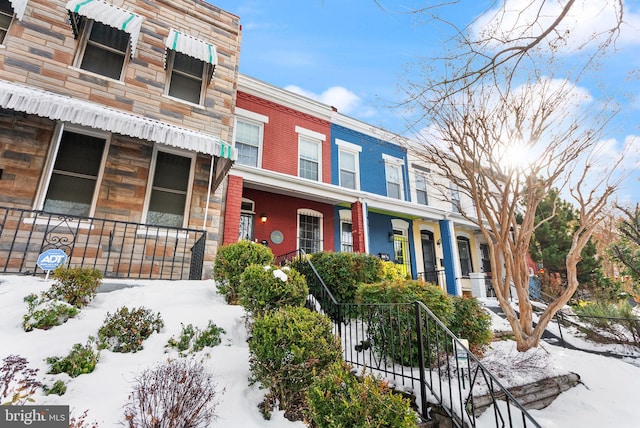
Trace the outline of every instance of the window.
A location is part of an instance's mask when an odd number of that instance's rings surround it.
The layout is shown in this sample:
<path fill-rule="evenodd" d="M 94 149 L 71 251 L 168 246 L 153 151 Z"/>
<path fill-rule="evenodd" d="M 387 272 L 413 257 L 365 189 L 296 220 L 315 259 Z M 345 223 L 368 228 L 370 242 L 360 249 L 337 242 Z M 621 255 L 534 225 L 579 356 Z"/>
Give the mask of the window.
<path fill-rule="evenodd" d="M 298 135 L 298 155 L 299 169 L 298 171 L 299 177 L 309 179 L 315 181 L 322 181 L 322 142 L 326 140 L 326 135 L 297 126 L 296 125 L 295 130 Z"/>
<path fill-rule="evenodd" d="M 396 199 L 402 199 L 402 189 L 401 168 L 396 165 L 387 164 L 385 168 L 386 176 L 386 182 L 387 196 Z"/>
<path fill-rule="evenodd" d="M 170 96 L 178 98 L 196 104 L 200 104 L 204 90 L 204 84 L 208 70 L 208 66 L 202 61 L 187 55 L 180 52 L 172 51 L 170 57 L 168 69 L 169 71 L 169 83 L 167 93 Z"/>
<path fill-rule="evenodd" d="M 236 126 L 236 133 L 235 144 L 238 151 L 238 157 L 236 162 L 239 164 L 258 167 L 259 153 L 262 130 L 261 125 L 249 122 L 241 119 L 237 119 Z"/>
<path fill-rule="evenodd" d="M 456 213 L 461 213 L 460 193 L 458 188 L 455 184 L 451 183 L 451 185 L 450 189 L 451 195 L 452 211 Z"/>
<path fill-rule="evenodd" d="M 123 31 L 93 20 L 86 21 L 86 32 L 84 36 L 84 49 L 80 57 L 79 68 L 102 75 L 113 79 L 120 80 L 124 67 L 129 45 L 129 34 Z"/>
<path fill-rule="evenodd" d="M 95 202 L 97 185 L 103 165 L 103 160 L 106 150 L 107 143 L 105 138 L 63 130 L 57 150 L 43 205 L 43 211 L 78 216 L 90 216 Z"/>
<path fill-rule="evenodd" d="M 243 198 L 241 205 L 241 210 L 239 230 L 239 235 L 238 240 L 248 240 L 253 241 L 254 237 L 255 206 L 254 202 Z"/>
<path fill-rule="evenodd" d="M 353 243 L 352 226 L 352 222 L 341 221 L 341 251 L 346 252 L 353 253 Z"/>
<path fill-rule="evenodd" d="M 319 160 L 320 144 L 307 138 L 301 137 L 299 144 L 300 151 L 299 170 L 299 176 L 310 180 L 319 181 Z"/>
<path fill-rule="evenodd" d="M 171 28 L 166 40 L 165 63 L 167 70 L 167 79 L 166 94 L 195 104 L 202 104 L 207 85 L 211 82 L 217 63 L 217 52 L 215 46 L 210 43 L 180 32 Z"/>
<path fill-rule="evenodd" d="M 189 193 L 189 184 L 191 180 L 191 174 L 192 158 L 157 150 L 153 170 L 153 180 L 150 194 L 146 219 L 146 223 L 151 225 L 182 228 L 184 224 Z"/>
<path fill-rule="evenodd" d="M 308 254 L 310 254 L 322 251 L 322 237 L 321 222 L 322 218 L 320 213 L 315 212 L 308 210 L 300 210 L 298 214 L 298 247 L 303 250 Z"/>
<path fill-rule="evenodd" d="M 13 20 L 14 14 L 14 10 L 9 0 L 0 0 L 0 45 L 3 44 L 5 38 L 11 24 Z"/>
<path fill-rule="evenodd" d="M 359 189 L 359 152 L 361 152 L 362 147 L 351 143 L 337 139 L 335 142 L 338 147 L 339 181 L 339 186 L 352 189 Z"/>
<path fill-rule="evenodd" d="M 418 204 L 427 205 L 429 204 L 428 200 L 427 185 L 427 179 L 426 175 L 418 172 L 415 176 L 416 182 L 416 190 L 417 202 Z"/>
<path fill-rule="evenodd" d="M 468 277 L 473 270 L 472 262 L 471 257 L 470 242 L 468 238 L 464 237 L 457 237 L 457 241 L 459 256 L 462 277 Z"/>
<path fill-rule="evenodd" d="M 79 0 L 69 0 L 66 5 L 69 15 L 69 20 L 75 38 L 80 38 L 79 48 L 75 63 L 77 67 L 92 72 L 114 79 L 121 80 L 128 52 L 133 58 L 143 19 L 141 16 L 103 1 Z"/>

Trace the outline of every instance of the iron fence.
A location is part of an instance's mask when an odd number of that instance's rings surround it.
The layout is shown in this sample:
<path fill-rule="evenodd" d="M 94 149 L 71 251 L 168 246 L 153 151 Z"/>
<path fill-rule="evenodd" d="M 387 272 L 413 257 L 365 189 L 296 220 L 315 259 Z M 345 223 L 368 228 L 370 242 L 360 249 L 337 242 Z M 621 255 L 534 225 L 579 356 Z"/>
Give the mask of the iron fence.
<path fill-rule="evenodd" d="M 277 257 L 276 262 L 282 265 L 296 258 L 309 265 L 317 280 L 307 282 L 316 286 L 311 287 L 307 305 L 312 309 L 328 315 L 333 321 L 335 333 L 339 336 L 342 346 L 344 360 L 353 366 L 362 368 L 391 382 L 397 389 L 409 391 L 414 394 L 423 419 L 436 419 L 445 426 L 460 427 L 536 427 L 540 426 L 513 396 L 481 363 L 449 329 L 421 302 L 388 304 L 361 304 L 337 302 L 308 257 L 301 251 Z"/>
<path fill-rule="evenodd" d="M 440 270 L 437 270 L 421 272 L 417 273 L 417 279 L 437 285 L 441 288 L 446 289 L 446 280 L 444 268 Z"/>
<path fill-rule="evenodd" d="M 135 223 L 95 218 L 64 215 L 16 208 L 0 207 L 0 273 L 44 274 L 37 264 L 38 256 L 45 250 L 56 248 L 66 252 L 67 258 L 64 266 L 94 268 L 100 270 L 105 278 L 172 279 L 201 279 L 204 256 L 206 233 L 201 230 L 154 226 Z"/>

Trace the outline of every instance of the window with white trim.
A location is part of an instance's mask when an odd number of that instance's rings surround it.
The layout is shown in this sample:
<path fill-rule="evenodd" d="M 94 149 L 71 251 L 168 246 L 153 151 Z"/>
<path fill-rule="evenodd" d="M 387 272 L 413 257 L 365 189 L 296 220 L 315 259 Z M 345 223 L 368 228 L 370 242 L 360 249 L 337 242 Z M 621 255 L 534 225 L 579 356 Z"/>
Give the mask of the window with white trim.
<path fill-rule="evenodd" d="M 81 39 L 79 55 L 76 63 L 79 68 L 117 80 L 121 79 L 124 68 L 130 47 L 130 35 L 126 32 L 94 20 L 86 18 L 83 18 L 80 23 L 84 28 Z"/>
<path fill-rule="evenodd" d="M 259 156 L 262 138 L 262 124 L 258 124 L 241 118 L 237 118 L 236 125 L 236 131 L 235 145 L 238 151 L 238 156 L 236 162 L 239 164 L 257 167 L 259 166 Z"/>
<path fill-rule="evenodd" d="M 97 197 L 97 190 L 104 164 L 108 144 L 106 136 L 92 135 L 65 129 L 61 131 L 60 137 L 53 149 L 53 166 L 46 186 L 46 190 L 42 206 L 43 211 L 76 216 L 92 216 Z"/>
<path fill-rule="evenodd" d="M 460 193 L 457 185 L 453 183 L 451 183 L 450 188 L 450 197 L 452 205 L 452 212 L 457 213 L 461 213 L 461 208 Z"/>
<path fill-rule="evenodd" d="M 359 189 L 359 154 L 363 147 L 337 139 L 335 142 L 338 147 L 339 181 L 339 186 L 351 189 Z"/>
<path fill-rule="evenodd" d="M 339 251 L 351 253 L 353 252 L 353 242 L 352 225 L 352 221 L 341 221 L 341 250 Z"/>
<path fill-rule="evenodd" d="M 9 0 L 0 0 L 0 45 L 2 45 L 7 34 L 14 17 L 14 10 Z"/>
<path fill-rule="evenodd" d="M 323 247 L 322 242 L 322 214 L 316 211 L 308 210 L 298 210 L 298 248 L 304 250 L 307 254 L 311 254 L 322 251 Z"/>
<path fill-rule="evenodd" d="M 403 163 L 402 159 L 396 158 L 383 154 L 383 158 L 385 162 L 385 172 L 387 196 L 395 199 L 404 200 L 403 180 L 402 167 Z"/>
<path fill-rule="evenodd" d="M 326 139 L 326 135 L 315 131 L 296 126 L 295 130 L 298 135 L 298 173 L 299 177 L 315 181 L 322 181 L 322 144 Z"/>
<path fill-rule="evenodd" d="M 192 180 L 192 166 L 194 158 L 184 156 L 171 152 L 155 150 L 152 161 L 151 176 L 153 177 L 151 187 L 148 193 L 148 203 L 146 213 L 146 223 L 150 225 L 183 228 L 188 211 L 188 202 L 190 195 L 190 184 Z"/>
<path fill-rule="evenodd" d="M 429 204 L 427 186 L 427 175 L 418 171 L 415 176 L 415 186 L 417 201 L 418 204 L 427 205 Z"/>

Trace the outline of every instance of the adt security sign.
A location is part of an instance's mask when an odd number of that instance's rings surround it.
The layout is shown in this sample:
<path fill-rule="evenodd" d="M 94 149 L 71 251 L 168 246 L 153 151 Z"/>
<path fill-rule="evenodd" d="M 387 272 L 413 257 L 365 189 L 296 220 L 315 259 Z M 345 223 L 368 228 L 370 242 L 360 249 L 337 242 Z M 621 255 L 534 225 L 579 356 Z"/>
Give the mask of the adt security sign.
<path fill-rule="evenodd" d="M 65 252 L 60 249 L 49 249 L 40 254 L 37 260 L 37 265 L 43 270 L 48 272 L 54 270 L 66 262 L 67 256 Z"/>

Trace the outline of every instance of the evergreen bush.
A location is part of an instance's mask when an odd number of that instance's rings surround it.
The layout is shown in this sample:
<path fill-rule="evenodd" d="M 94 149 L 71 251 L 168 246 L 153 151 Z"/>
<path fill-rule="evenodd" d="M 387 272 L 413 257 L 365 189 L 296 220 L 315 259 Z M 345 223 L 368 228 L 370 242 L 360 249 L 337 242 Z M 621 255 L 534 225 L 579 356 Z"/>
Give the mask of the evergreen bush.
<path fill-rule="evenodd" d="M 467 339 L 469 342 L 469 347 L 470 351 L 480 358 L 492 340 L 491 317 L 477 298 L 465 297 L 453 297 L 454 314 L 449 323 L 448 327 L 458 338 Z"/>
<path fill-rule="evenodd" d="M 74 344 L 69 354 L 65 357 L 50 357 L 45 360 L 50 365 L 50 369 L 49 373 L 53 374 L 66 373 L 72 377 L 76 377 L 82 374 L 92 373 L 99 359 L 100 353 L 94 349 L 94 338 L 90 337 L 85 346 L 79 343 Z"/>
<path fill-rule="evenodd" d="M 225 296 L 227 303 L 234 304 L 238 304 L 238 288 L 240 284 L 240 278 L 246 267 L 252 264 L 257 264 L 262 265 L 269 264 L 273 264 L 274 258 L 272 251 L 266 246 L 245 240 L 236 243 L 225 245 L 218 249 L 214 263 L 213 274 L 213 278 L 216 282 L 217 288 L 220 293 Z"/>
<path fill-rule="evenodd" d="M 439 287 L 421 281 L 411 280 L 388 281 L 372 284 L 362 284 L 357 291 L 357 302 L 371 305 L 362 308 L 366 313 L 359 315 L 366 319 L 372 347 L 382 355 L 389 358 L 393 361 L 408 366 L 417 366 L 419 362 L 418 333 L 414 302 L 422 302 L 444 325 L 448 324 L 453 314 L 453 305 L 449 298 Z M 422 326 L 423 346 L 425 356 L 432 360 L 437 357 L 437 344 L 448 343 L 443 329 L 435 321 Z M 431 349 L 425 349 L 427 344 L 431 344 Z M 382 303 L 392 305 L 376 305 Z"/>
<path fill-rule="evenodd" d="M 221 344 L 221 334 L 225 334 L 225 330 L 219 327 L 210 320 L 207 327 L 204 331 L 190 324 L 186 325 L 182 324 L 181 332 L 178 339 L 171 337 L 165 347 L 176 349 L 179 353 L 182 356 L 203 350 L 206 347 L 213 347 Z"/>
<path fill-rule="evenodd" d="M 80 312 L 76 307 L 66 302 L 58 300 L 49 300 L 43 296 L 39 297 L 35 294 L 28 294 L 24 299 L 28 306 L 27 314 L 23 315 L 23 329 L 28 332 L 33 330 L 34 328 L 46 330 L 64 323 L 70 318 L 74 317 Z"/>
<path fill-rule="evenodd" d="M 44 293 L 47 298 L 51 300 L 62 300 L 79 309 L 85 306 L 95 297 L 97 288 L 101 285 L 102 275 L 99 270 L 90 268 L 67 268 L 61 267 L 54 270 L 51 277 L 57 281 Z"/>
<path fill-rule="evenodd" d="M 320 374 L 331 364 L 341 360 L 341 349 L 338 340 L 334 335 L 330 318 L 302 307 L 288 307 L 267 313 L 255 319 L 249 341 L 251 382 L 258 382 L 265 388 L 269 389 L 271 396 L 280 403 L 280 408 L 285 410 L 304 401 L 304 394 L 314 378 L 315 374 Z M 265 415 L 270 414 L 271 404 L 266 404 Z"/>
<path fill-rule="evenodd" d="M 154 331 L 157 332 L 165 325 L 159 312 L 154 316 L 149 309 L 142 307 L 130 310 L 126 307 L 121 307 L 112 315 L 108 312 L 104 321 L 98 332 L 98 344 L 100 349 L 108 349 L 114 352 L 123 352 L 121 353 L 134 352 L 143 349 L 143 341 L 149 337 Z"/>
<path fill-rule="evenodd" d="M 239 302 L 247 311 L 255 316 L 286 306 L 303 306 L 309 293 L 305 278 L 294 269 L 287 266 L 280 268 L 272 266 L 249 265 L 241 276 L 239 291 Z"/>
<path fill-rule="evenodd" d="M 324 374 L 316 378 L 309 388 L 307 393 L 309 409 L 308 414 L 310 420 L 319 428 L 359 428 L 380 427 L 413 428 L 418 426 L 417 414 L 411 409 L 409 400 L 398 394 L 393 393 L 386 382 L 378 379 L 371 375 L 355 376 L 344 363 L 335 363 Z"/>

